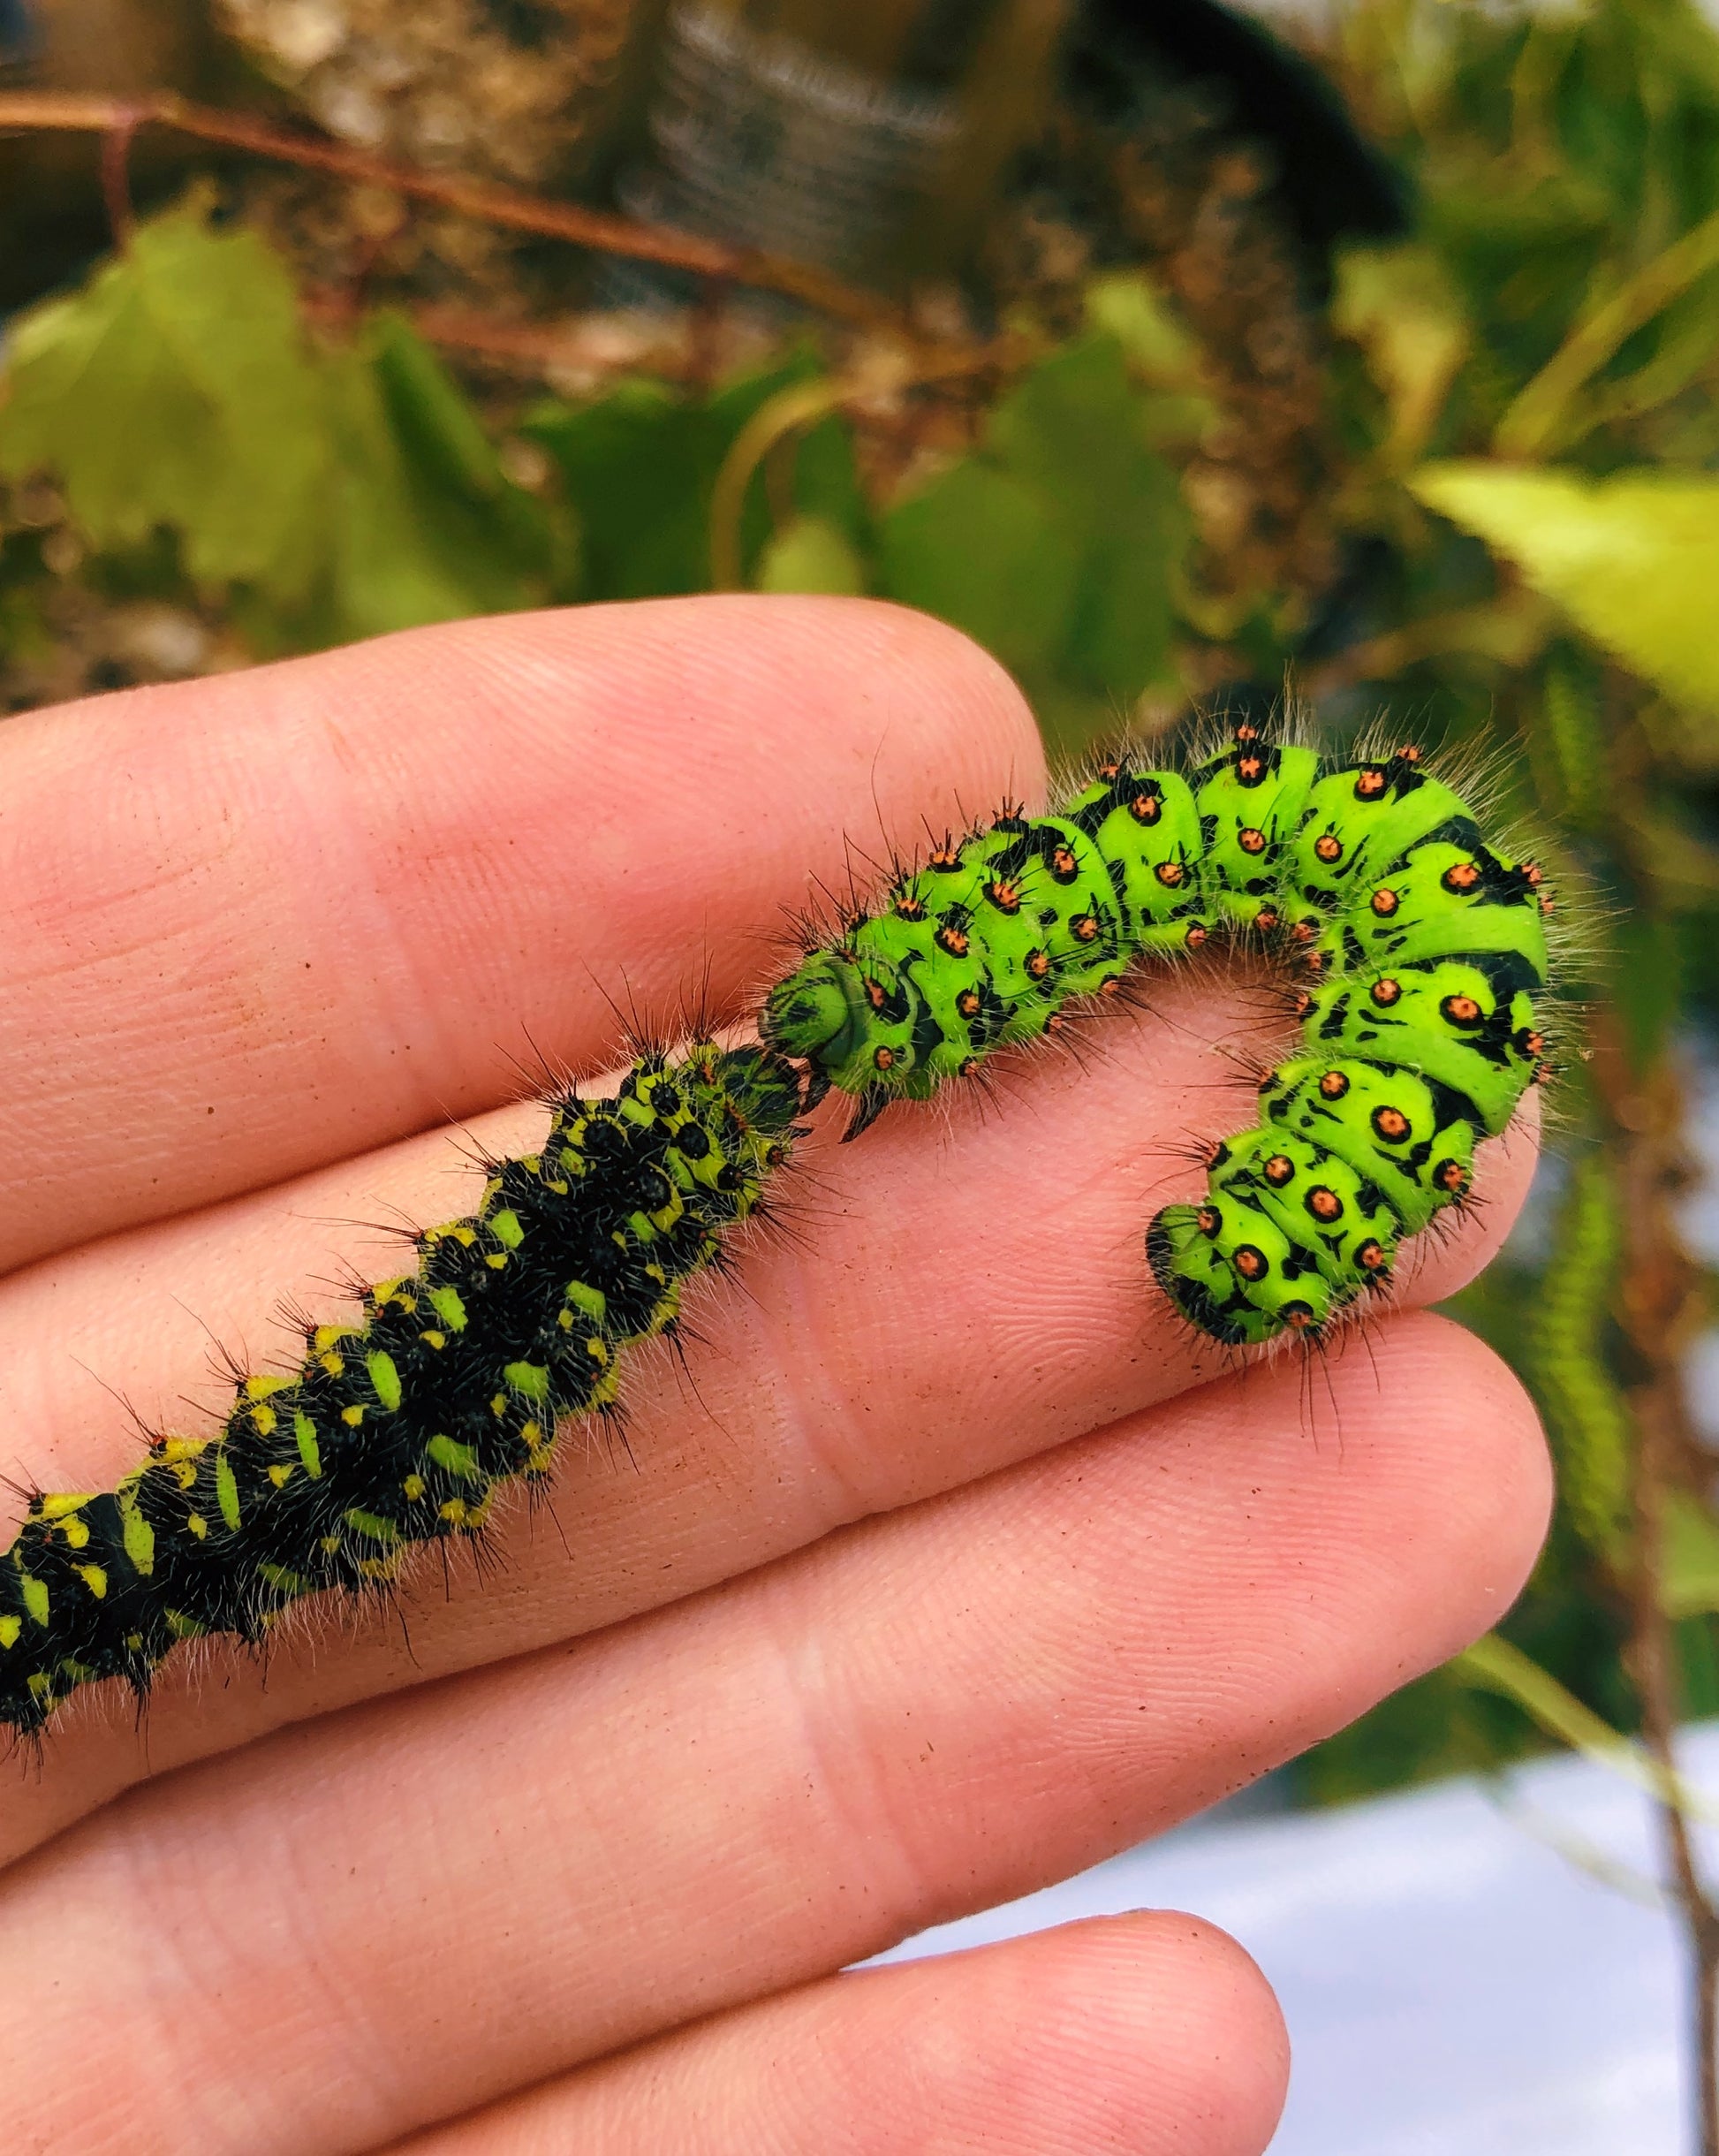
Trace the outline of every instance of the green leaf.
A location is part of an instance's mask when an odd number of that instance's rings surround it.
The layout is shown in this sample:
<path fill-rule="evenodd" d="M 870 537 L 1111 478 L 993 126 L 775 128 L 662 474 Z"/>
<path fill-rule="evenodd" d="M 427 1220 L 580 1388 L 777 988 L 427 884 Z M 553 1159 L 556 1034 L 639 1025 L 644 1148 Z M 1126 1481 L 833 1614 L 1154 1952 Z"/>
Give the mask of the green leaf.
<path fill-rule="evenodd" d="M 607 396 L 582 408 L 547 403 L 531 413 L 521 429 L 553 456 L 581 524 L 589 595 L 597 598 L 626 598 L 692 592 L 708 588 L 708 569 L 705 499 L 715 469 L 708 454 L 704 414 L 659 383 L 636 378 L 624 382 Z"/>
<path fill-rule="evenodd" d="M 728 450 L 753 414 L 776 392 L 817 372 L 816 363 L 803 354 L 780 366 L 737 378 L 700 403 L 643 377 L 625 381 L 605 397 L 581 407 L 548 401 L 530 413 L 520 429 L 554 457 L 580 525 L 588 596 L 623 598 L 702 591 L 710 588 L 709 512 L 711 490 Z M 743 561 L 752 565 L 769 535 L 771 523 L 761 478 L 755 478 L 748 492 L 741 535 Z M 801 497 L 797 505 L 830 514 L 829 505 Z"/>
<path fill-rule="evenodd" d="M 537 499 L 510 480 L 472 405 L 434 352 L 402 316 L 385 311 L 368 324 L 362 345 L 373 365 L 395 441 L 429 525 L 442 527 L 444 543 L 471 550 L 466 573 L 486 591 L 488 605 L 524 604 L 533 596 L 561 595 L 571 585 L 576 552 L 571 532 Z M 511 600 L 499 596 L 509 579 L 516 588 Z"/>
<path fill-rule="evenodd" d="M 328 441 L 319 382 L 303 339 L 294 292 L 282 264 L 252 232 L 211 232 L 194 206 L 139 225 L 127 254 L 102 265 L 80 292 L 32 310 L 12 328 L 0 432 L 0 470 L 17 477 L 41 469 L 57 476 L 80 533 L 97 549 L 137 545 L 163 525 L 181 534 L 186 569 L 202 582 L 266 579 L 285 591 L 302 591 L 315 573 L 318 499 L 328 478 Z"/>
<path fill-rule="evenodd" d="M 1172 619 L 1170 579 L 1185 542 L 1186 521 L 1174 474 L 1144 441 L 1142 401 L 1129 379 L 1121 348 L 1112 338 L 1100 335 L 1069 347 L 1041 362 L 996 409 L 988 433 L 988 446 L 1006 468 L 1035 487 L 1079 565 L 1076 602 L 1059 672 L 1100 695 L 1128 700 L 1167 669 Z"/>
<path fill-rule="evenodd" d="M 1089 328 L 1113 339 L 1130 361 L 1148 381 L 1185 388 L 1199 379 L 1199 345 L 1175 316 L 1153 283 L 1136 271 L 1107 273 L 1093 279 L 1084 293 L 1085 313 Z"/>
<path fill-rule="evenodd" d="M 1515 564 L 1527 581 L 1557 603 L 1586 634 L 1670 695 L 1708 710 L 1719 711 L 1719 646 L 1711 620 L 1713 594 L 1719 589 L 1719 480 L 1645 471 L 1594 482 L 1567 471 L 1516 467 L 1477 460 L 1424 467 L 1408 482 L 1417 498 L 1478 536 Z"/>
<path fill-rule="evenodd" d="M 772 537 L 763 552 L 755 578 L 756 588 L 765 592 L 858 595 L 867 588 L 864 566 L 845 534 L 827 518 L 803 514 L 793 519 Z"/>
<path fill-rule="evenodd" d="M 1080 561 L 1037 490 L 977 459 L 966 459 L 950 467 L 889 513 L 882 532 L 882 571 L 885 591 L 960 628 L 1017 672 L 1029 676 L 1049 664 L 1065 642 L 1073 617 Z"/>
<path fill-rule="evenodd" d="M 449 486 L 450 465 L 444 455 L 423 456 L 423 435 L 418 428 L 399 429 L 388 368 L 363 346 L 329 357 L 326 369 L 337 458 L 327 507 L 329 598 L 337 634 L 360 637 L 420 624 L 520 608 L 543 595 L 532 573 L 547 566 L 546 544 L 531 561 L 508 494 L 477 501 Z"/>
<path fill-rule="evenodd" d="M 1169 670 L 1174 576 L 1186 543 L 1187 523 L 1173 472 L 1147 444 L 1148 402 L 1132 383 L 1120 345 L 1109 335 L 1088 338 L 1040 361 L 995 409 L 982 447 L 894 506 L 882 521 L 881 568 L 885 590 L 963 627 L 1013 669 L 1041 699 L 1080 714 L 1129 701 Z"/>

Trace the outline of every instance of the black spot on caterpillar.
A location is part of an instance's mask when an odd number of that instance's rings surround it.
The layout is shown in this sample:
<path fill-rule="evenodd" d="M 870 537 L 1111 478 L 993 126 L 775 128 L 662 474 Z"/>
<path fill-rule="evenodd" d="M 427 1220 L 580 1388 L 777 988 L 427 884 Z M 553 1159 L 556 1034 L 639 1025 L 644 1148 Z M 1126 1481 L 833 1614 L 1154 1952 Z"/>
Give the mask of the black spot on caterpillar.
<path fill-rule="evenodd" d="M 723 1232 L 753 1211 L 806 1112 L 832 1085 L 856 1098 L 852 1136 L 892 1100 L 925 1097 L 1002 1044 L 1051 1030 L 1071 1001 L 1116 988 L 1135 956 L 1201 949 L 1223 933 L 1246 933 L 1298 974 L 1303 1051 L 1265 1080 L 1256 1127 L 1215 1148 L 1205 1202 L 1161 1211 L 1146 1235 L 1151 1269 L 1188 1322 L 1223 1342 L 1312 1339 L 1389 1278 L 1398 1244 L 1466 1195 L 1478 1138 L 1504 1128 L 1526 1086 L 1545 1071 L 1532 1000 L 1547 978 L 1540 871 L 1490 847 L 1468 805 L 1406 749 L 1322 771 L 1315 752 L 1244 728 L 1186 774 L 1111 763 L 1057 816 L 1006 815 L 897 878 L 882 911 L 860 915 L 771 991 L 760 1019 L 765 1046 L 641 1059 L 611 1102 L 561 1097 L 542 1153 L 496 1164 L 478 1213 L 421 1234 L 415 1271 L 367 1289 L 353 1323 L 313 1331 L 295 1371 L 242 1379 L 224 1427 L 208 1439 L 163 1437 L 116 1492 L 38 1497 L 0 1569 L 0 1720 L 31 1736 L 76 1686 L 118 1675 L 140 1693 L 177 1640 L 219 1632 L 254 1640 L 305 1594 L 384 1589 L 414 1546 L 481 1532 L 498 1488 L 547 1475 L 559 1420 L 609 1408 L 625 1347 L 673 1326 L 685 1280 L 720 1257 Z"/>

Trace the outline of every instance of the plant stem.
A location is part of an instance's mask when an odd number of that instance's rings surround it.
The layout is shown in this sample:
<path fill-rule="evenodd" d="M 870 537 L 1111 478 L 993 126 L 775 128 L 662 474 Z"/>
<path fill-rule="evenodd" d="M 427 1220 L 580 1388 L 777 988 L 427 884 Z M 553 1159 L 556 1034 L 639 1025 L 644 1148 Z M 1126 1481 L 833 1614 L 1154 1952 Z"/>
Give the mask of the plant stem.
<path fill-rule="evenodd" d="M 195 139 L 439 205 L 501 227 L 560 239 L 587 248 L 689 271 L 705 277 L 780 293 L 837 320 L 913 338 L 911 324 L 901 310 L 882 297 L 846 285 L 818 268 L 766 253 L 527 193 L 469 176 L 428 171 L 334 142 L 276 128 L 245 115 L 193 105 L 168 92 L 130 102 L 101 95 L 0 91 L 0 128 L 119 134 L 146 125 L 167 127 Z"/>
<path fill-rule="evenodd" d="M 1636 1530 L 1627 1660 L 1641 1706 L 1643 1742 L 1667 1778 L 1656 1809 L 1674 1898 L 1690 1942 L 1693 1969 L 1698 2145 L 1701 2156 L 1719 2156 L 1719 1916 L 1695 1850 L 1691 1818 L 1675 1779 L 1675 1739 L 1678 1719 L 1675 1636 L 1662 1593 L 1665 1500 L 1700 1450 L 1688 1423 L 1682 1378 L 1683 1355 L 1701 1314 L 1700 1281 L 1678 1231 L 1672 1203 L 1687 1181 L 1683 1087 L 1673 1058 L 1662 1052 L 1644 1077 L 1632 1074 L 1610 1029 L 1601 1029 L 1594 1062 L 1596 1078 L 1612 1120 L 1628 1242 L 1617 1313 L 1636 1359 L 1637 1378 L 1628 1394 L 1638 1432 L 1633 1477 Z"/>

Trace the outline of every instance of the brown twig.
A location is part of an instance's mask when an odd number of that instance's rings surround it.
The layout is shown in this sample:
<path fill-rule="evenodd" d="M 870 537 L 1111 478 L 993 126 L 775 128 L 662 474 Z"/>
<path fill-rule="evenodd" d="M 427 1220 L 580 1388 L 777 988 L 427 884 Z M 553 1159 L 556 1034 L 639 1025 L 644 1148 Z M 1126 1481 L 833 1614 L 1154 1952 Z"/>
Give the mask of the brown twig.
<path fill-rule="evenodd" d="M 129 247 L 135 223 L 129 183 L 130 151 L 135 130 L 135 117 L 126 110 L 102 137 L 100 168 L 102 195 L 116 248 L 123 254 Z"/>
<path fill-rule="evenodd" d="M 1662 1591 L 1665 1500 L 1696 1450 L 1682 1385 L 1682 1363 L 1692 1336 L 1704 1320 L 1704 1286 L 1678 1233 L 1673 1205 L 1687 1181 L 1683 1089 L 1673 1061 L 1662 1054 L 1645 1077 L 1632 1074 L 1614 1033 L 1599 1030 L 1594 1073 L 1613 1126 L 1628 1244 L 1617 1311 L 1639 1372 L 1627 1394 L 1639 1434 L 1632 1477 L 1636 1533 L 1629 1593 L 1632 1625 L 1625 1655 L 1641 1707 L 1643 1742 L 1668 1778 L 1675 1775 L 1675 1737 L 1679 1719 L 1674 1636 Z M 1719 2156 L 1719 1910 L 1699 1864 L 1687 1811 L 1674 1796 L 1656 1807 L 1675 1902 L 1690 1940 L 1694 1976 L 1694 2033 L 1700 2156 Z"/>
<path fill-rule="evenodd" d="M 639 222 L 469 177 L 428 171 L 337 143 L 276 128 L 245 115 L 197 106 L 167 92 L 136 100 L 48 92 L 0 92 L 0 129 L 98 133 L 110 136 L 143 125 L 164 126 L 197 140 L 439 205 L 496 226 L 558 239 L 587 249 L 685 270 L 708 279 L 774 292 L 854 326 L 883 329 L 917 342 L 907 315 L 889 300 L 846 285 L 820 269 L 752 248 Z"/>

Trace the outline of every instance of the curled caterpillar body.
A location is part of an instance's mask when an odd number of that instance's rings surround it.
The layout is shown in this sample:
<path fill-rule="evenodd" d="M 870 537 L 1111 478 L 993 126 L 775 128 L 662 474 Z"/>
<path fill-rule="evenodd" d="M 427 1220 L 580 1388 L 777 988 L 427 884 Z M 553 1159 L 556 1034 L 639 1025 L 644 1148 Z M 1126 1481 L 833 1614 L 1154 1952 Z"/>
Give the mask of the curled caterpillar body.
<path fill-rule="evenodd" d="M 0 1721 L 29 1736 L 79 1684 L 116 1674 L 144 1694 L 155 1667 L 180 1639 L 218 1632 L 257 1640 L 287 1604 L 317 1590 L 384 1586 L 415 1545 L 481 1531 L 499 1486 L 548 1473 L 558 1419 L 610 1406 L 624 1348 L 673 1325 L 685 1281 L 716 1256 L 723 1231 L 751 1212 L 794 1138 L 806 1081 L 769 1050 L 698 1045 L 676 1061 L 647 1057 L 633 1066 L 615 1099 L 561 1098 L 541 1152 L 496 1165 L 476 1214 L 422 1233 L 414 1272 L 367 1288 L 352 1323 L 316 1327 L 292 1372 L 243 1378 L 223 1428 L 207 1439 L 163 1437 L 117 1492 L 38 1497 L 0 1568 Z"/>
<path fill-rule="evenodd" d="M 1185 775 L 1112 763 L 1056 816 L 1004 817 L 896 880 L 884 907 L 854 923 L 839 945 L 815 952 L 769 995 L 762 1024 L 767 1040 L 858 1100 L 857 1130 L 895 1098 L 923 1098 L 1001 1044 L 1045 1033 L 1071 1000 L 1111 989 L 1135 956 L 1199 948 L 1220 932 L 1248 932 L 1297 975 L 1304 1052 L 1266 1081 L 1258 1127 L 1216 1149 L 1204 1203 L 1164 1208 L 1147 1231 L 1151 1269 L 1178 1310 L 1203 1332 L 1234 1345 L 1319 1332 L 1340 1312 L 1389 1281 L 1399 1244 L 1468 1193 L 1474 1144 L 1503 1129 L 1543 1062 L 1533 1001 L 1548 979 L 1539 869 L 1495 852 L 1461 796 L 1424 770 L 1414 749 L 1323 771 L 1317 754 L 1241 726 L 1225 750 Z"/>

